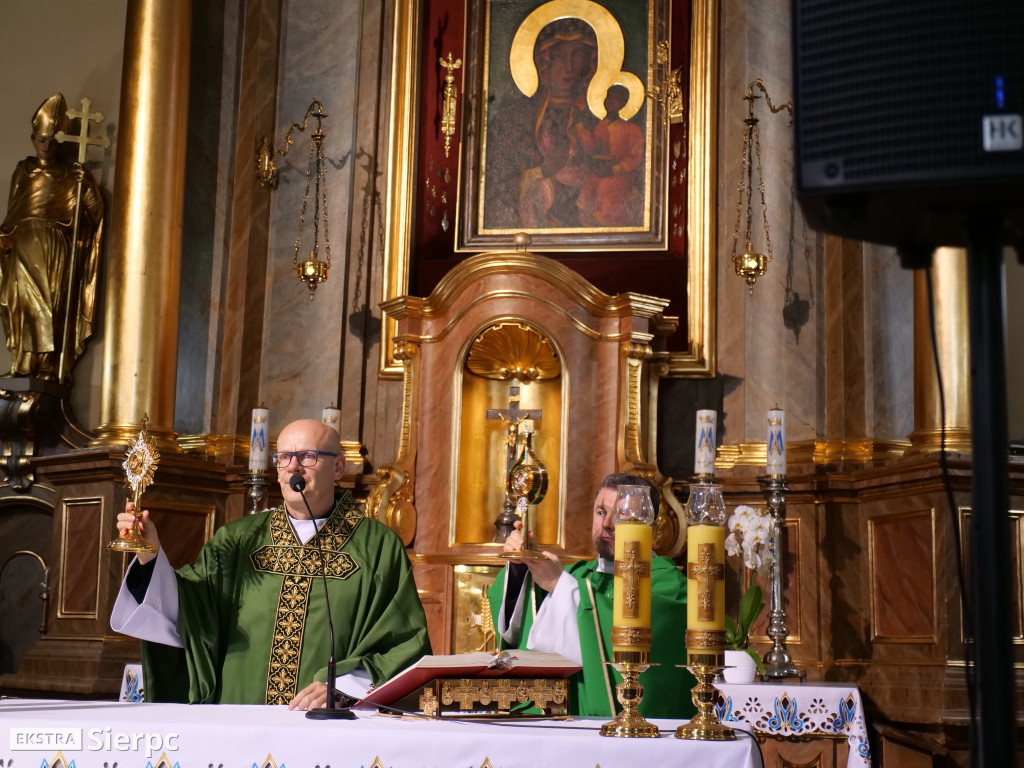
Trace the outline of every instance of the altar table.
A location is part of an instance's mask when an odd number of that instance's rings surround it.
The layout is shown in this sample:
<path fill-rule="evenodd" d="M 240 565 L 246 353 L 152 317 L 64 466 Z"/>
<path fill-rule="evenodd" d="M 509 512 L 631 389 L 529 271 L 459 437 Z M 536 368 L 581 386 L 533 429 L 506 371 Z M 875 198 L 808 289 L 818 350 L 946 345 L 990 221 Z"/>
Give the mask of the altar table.
<path fill-rule="evenodd" d="M 859 689 L 846 683 L 801 683 L 794 680 L 775 683 L 756 682 L 749 684 L 715 683 L 719 693 L 716 709 L 720 721 L 734 727 L 746 725 L 753 728 L 756 733 L 783 738 L 820 737 L 845 738 L 849 746 L 846 768 L 872 768 L 866 720 Z"/>
<path fill-rule="evenodd" d="M 657 738 L 603 738 L 597 731 L 606 719 L 574 718 L 567 720 L 481 721 L 395 717 L 360 711 L 356 720 L 315 721 L 282 706 L 200 705 L 0 699 L 0 765 L 24 768 L 113 768 L 229 768 L 457 768 L 536 768 L 553 765 L 609 768 L 645 766 L 699 766 L 703 768 L 762 768 L 759 749 L 750 732 L 738 730 L 735 742 L 704 742 L 676 739 L 675 728 L 684 721 L 655 720 L 663 735 Z"/>

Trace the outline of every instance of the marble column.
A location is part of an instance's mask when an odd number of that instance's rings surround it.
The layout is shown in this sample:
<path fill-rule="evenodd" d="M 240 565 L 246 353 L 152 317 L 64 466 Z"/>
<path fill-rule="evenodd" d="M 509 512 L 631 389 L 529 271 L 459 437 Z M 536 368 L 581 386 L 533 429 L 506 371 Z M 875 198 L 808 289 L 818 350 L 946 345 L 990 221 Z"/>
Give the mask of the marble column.
<path fill-rule="evenodd" d="M 909 453 L 928 453 L 938 451 L 941 443 L 941 428 L 945 422 L 946 450 L 970 452 L 971 448 L 970 427 L 970 379 L 966 252 L 963 248 L 939 248 L 934 252 L 931 270 L 934 299 L 935 333 L 945 401 L 945 416 L 942 410 L 932 345 L 928 308 L 926 273 L 919 269 L 914 276 L 914 431 L 909 437 L 912 445 Z"/>
<path fill-rule="evenodd" d="M 93 446 L 126 444 L 132 440 L 147 416 L 147 428 L 162 451 L 178 451 L 173 429 L 182 228 L 189 61 L 190 3 L 173 0 L 128 0 L 120 110 L 121 121 L 112 213 L 105 321 L 106 337 L 100 420 Z"/>

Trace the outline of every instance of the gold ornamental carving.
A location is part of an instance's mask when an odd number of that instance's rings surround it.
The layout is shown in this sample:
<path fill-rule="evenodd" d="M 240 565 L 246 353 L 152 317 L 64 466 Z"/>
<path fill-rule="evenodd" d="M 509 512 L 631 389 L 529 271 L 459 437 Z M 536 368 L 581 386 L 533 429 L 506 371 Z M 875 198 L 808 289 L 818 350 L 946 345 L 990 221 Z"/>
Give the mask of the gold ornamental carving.
<path fill-rule="evenodd" d="M 687 629 L 685 636 L 685 644 L 688 649 L 719 650 L 724 649 L 725 637 L 724 630 L 695 630 Z"/>
<path fill-rule="evenodd" d="M 438 711 L 438 700 L 434 693 L 433 689 L 425 686 L 419 699 L 419 707 L 423 714 L 429 717 L 437 716 Z"/>
<path fill-rule="evenodd" d="M 613 626 L 611 629 L 611 642 L 613 646 L 635 646 L 650 647 L 652 640 L 652 630 L 648 627 L 635 627 Z"/>
<path fill-rule="evenodd" d="M 540 380 L 554 378 L 561 374 L 561 364 L 557 354 L 547 338 L 525 323 L 503 322 L 491 326 L 476 337 L 472 345 L 466 363 L 467 368 L 475 374 L 489 379 L 506 380 L 514 378 L 522 380 Z"/>
<path fill-rule="evenodd" d="M 413 486 L 407 473 L 398 467 L 387 465 L 377 469 L 375 473 L 379 480 L 369 493 L 366 504 L 367 514 L 385 524 L 397 533 L 407 547 L 411 544 L 415 536 L 417 524 L 417 514 L 413 500 Z"/>
<path fill-rule="evenodd" d="M 369 493 L 366 504 L 366 514 L 384 523 L 398 534 L 407 547 L 411 544 L 416 532 L 418 516 L 414 501 L 415 493 L 415 458 L 414 439 L 417 411 L 413 395 L 417 381 L 417 370 L 416 361 L 420 351 L 418 345 L 402 338 L 395 341 L 395 356 L 403 369 L 403 388 L 400 417 L 400 431 L 397 455 L 393 464 L 378 467 L 375 472 L 379 480 Z"/>
<path fill-rule="evenodd" d="M 511 709 L 518 704 L 532 702 L 533 706 L 551 715 L 564 715 L 568 713 L 569 692 L 567 679 L 533 678 L 438 678 L 422 688 L 418 700 L 421 711 L 427 716 L 442 717 L 446 714 L 455 715 L 471 711 L 509 714 Z"/>

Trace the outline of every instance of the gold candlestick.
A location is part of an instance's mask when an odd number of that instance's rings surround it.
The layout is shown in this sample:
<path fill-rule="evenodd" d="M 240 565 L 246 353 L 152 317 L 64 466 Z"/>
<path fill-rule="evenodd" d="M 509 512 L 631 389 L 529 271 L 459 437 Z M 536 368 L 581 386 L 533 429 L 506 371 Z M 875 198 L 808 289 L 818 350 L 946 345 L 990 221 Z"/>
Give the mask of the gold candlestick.
<path fill-rule="evenodd" d="M 638 677 L 650 667 L 648 650 L 636 651 L 622 651 L 614 650 L 612 666 L 620 673 L 622 679 L 616 688 L 617 699 L 624 709 L 611 721 L 602 725 L 600 731 L 601 736 L 626 737 L 658 737 L 660 733 L 657 727 L 648 721 L 639 713 L 638 708 L 643 696 L 643 686 L 639 684 Z M 612 627 L 612 644 L 635 645 L 642 642 L 642 638 L 616 636 L 634 634 L 634 628 Z M 647 645 L 650 641 L 649 629 L 646 635 Z"/>
<path fill-rule="evenodd" d="M 716 741 L 735 740 L 736 736 L 734 729 L 722 724 L 713 709 L 718 693 L 711 681 L 724 669 L 724 653 L 720 650 L 705 653 L 688 651 L 688 668 L 698 681 L 692 690 L 692 697 L 698 712 L 687 724 L 678 727 L 675 734 L 676 738 L 692 740 L 712 740 Z M 691 641 L 700 642 L 687 633 L 687 644 L 689 648 Z"/>
<path fill-rule="evenodd" d="M 119 537 L 108 544 L 108 549 L 123 552 L 156 552 L 156 547 L 148 540 L 141 536 L 139 528 L 141 518 L 140 499 L 145 488 L 152 483 L 155 470 L 159 460 L 159 454 L 153 441 L 146 431 L 147 416 L 142 419 L 142 428 L 134 443 L 130 446 L 122 466 L 125 473 L 126 484 L 132 488 L 135 520 L 132 529 L 122 531 Z"/>

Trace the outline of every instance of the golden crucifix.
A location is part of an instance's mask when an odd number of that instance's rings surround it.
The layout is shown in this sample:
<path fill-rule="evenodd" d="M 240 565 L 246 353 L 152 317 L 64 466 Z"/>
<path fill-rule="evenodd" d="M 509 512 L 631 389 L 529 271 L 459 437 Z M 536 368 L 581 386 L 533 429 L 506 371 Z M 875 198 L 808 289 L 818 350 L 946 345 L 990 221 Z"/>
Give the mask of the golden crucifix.
<path fill-rule="evenodd" d="M 506 471 L 510 471 L 517 458 L 519 441 L 519 428 L 521 423 L 526 420 L 539 420 L 542 416 L 542 410 L 538 409 L 520 410 L 520 387 L 514 385 L 509 387 L 509 406 L 505 409 L 487 409 L 486 414 L 487 420 L 499 419 L 507 425 L 506 454 Z"/>
<path fill-rule="evenodd" d="M 714 606 L 715 602 L 715 581 L 724 579 L 724 565 L 715 562 L 715 544 L 709 542 L 699 544 L 697 560 L 688 564 L 687 569 L 687 578 L 697 580 L 698 592 L 698 619 L 702 621 L 715 621 L 715 616 Z"/>
<path fill-rule="evenodd" d="M 547 472 L 532 451 L 531 433 L 525 424 L 522 454 L 519 456 L 520 426 L 525 420 L 539 420 L 543 413 L 541 409 L 520 409 L 520 386 L 509 386 L 509 403 L 507 409 L 488 409 L 485 416 L 489 420 L 501 420 L 506 426 L 506 452 L 505 497 L 502 512 L 494 522 L 500 541 L 504 541 L 511 533 L 517 516 L 522 522 L 523 548 L 519 551 L 502 552 L 498 557 L 533 559 L 539 559 L 545 556 L 531 548 L 529 534 L 531 530 L 528 505 L 541 502 L 547 491 Z"/>

